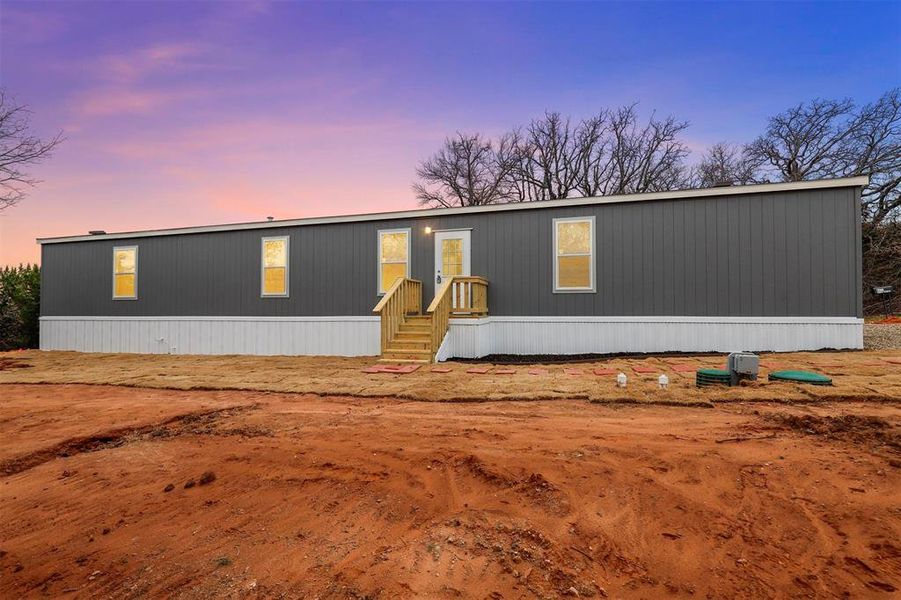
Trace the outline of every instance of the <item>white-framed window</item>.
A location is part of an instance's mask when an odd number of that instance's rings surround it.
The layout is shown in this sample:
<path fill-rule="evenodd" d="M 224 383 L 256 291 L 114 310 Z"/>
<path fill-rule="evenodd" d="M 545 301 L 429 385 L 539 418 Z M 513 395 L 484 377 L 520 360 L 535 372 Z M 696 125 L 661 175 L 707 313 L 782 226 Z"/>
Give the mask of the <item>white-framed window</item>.
<path fill-rule="evenodd" d="M 112 288 L 113 299 L 129 300 L 133 300 L 137 299 L 137 272 L 138 246 L 113 247 L 113 290 Z"/>
<path fill-rule="evenodd" d="M 289 297 L 289 236 L 279 236 L 277 237 L 262 237 L 261 242 L 261 297 Z"/>
<path fill-rule="evenodd" d="M 400 229 L 378 230 L 378 294 L 381 295 L 386 293 L 398 278 L 410 278 L 410 257 L 411 231 L 409 227 Z"/>
<path fill-rule="evenodd" d="M 595 220 L 593 216 L 588 217 L 558 218 L 553 220 L 554 268 L 554 293 L 588 293 L 595 292 Z"/>

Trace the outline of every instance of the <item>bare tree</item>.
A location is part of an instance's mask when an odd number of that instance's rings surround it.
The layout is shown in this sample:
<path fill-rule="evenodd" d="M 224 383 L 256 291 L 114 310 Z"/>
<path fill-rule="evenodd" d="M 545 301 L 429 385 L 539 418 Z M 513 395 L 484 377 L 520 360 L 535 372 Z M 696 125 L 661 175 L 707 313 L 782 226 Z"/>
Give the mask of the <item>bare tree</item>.
<path fill-rule="evenodd" d="M 588 197 L 599 195 L 603 182 L 607 179 L 609 161 L 604 162 L 609 153 L 610 144 L 607 137 L 610 131 L 610 113 L 606 109 L 594 116 L 581 122 L 577 135 L 577 144 L 580 150 L 577 156 L 576 171 L 577 175 L 576 190 L 580 196 Z"/>
<path fill-rule="evenodd" d="M 802 103 L 770 119 L 766 131 L 748 147 L 749 156 L 767 166 L 785 181 L 796 181 L 834 176 L 848 161 L 846 141 L 854 136 L 855 120 L 853 114 L 854 106 L 849 98 L 840 101 L 816 99 L 808 103 Z"/>
<path fill-rule="evenodd" d="M 29 131 L 29 118 L 30 112 L 25 106 L 16 104 L 4 91 L 0 89 L 0 210 L 10 207 L 26 196 L 26 188 L 36 185 L 39 181 L 29 176 L 25 170 L 29 166 L 38 163 L 49 155 L 62 140 L 61 132 L 46 142 L 32 135 Z"/>
<path fill-rule="evenodd" d="M 684 160 L 690 151 L 678 137 L 688 124 L 669 117 L 661 121 L 652 116 L 646 125 L 638 126 L 635 104 L 612 111 L 604 110 L 573 125 L 571 119 L 554 112 L 547 112 L 543 118 L 531 122 L 524 132 L 515 132 L 512 136 L 516 149 L 517 163 L 510 175 L 509 195 L 518 201 L 528 201 L 566 198 L 574 195 L 591 196 L 664 190 L 684 187 L 689 180 Z"/>
<path fill-rule="evenodd" d="M 710 147 L 696 166 L 693 181 L 693 187 L 713 187 L 723 185 L 745 185 L 759 182 L 759 163 L 749 157 L 745 148 L 740 147 L 726 143 L 720 142 Z"/>
<path fill-rule="evenodd" d="M 523 133 L 516 133 L 517 145 L 518 168 L 512 173 L 517 180 L 517 190 L 525 189 L 527 199 L 534 200 L 558 199 L 568 197 L 577 187 L 580 166 L 589 158 L 593 149 L 592 142 L 585 136 L 585 124 L 572 125 L 569 117 L 563 117 L 559 112 L 547 112 L 542 118 L 534 120 L 528 125 Z"/>
<path fill-rule="evenodd" d="M 602 110 L 593 116 L 576 123 L 557 112 L 547 112 L 540 118 L 503 136 L 495 145 L 478 134 L 468 135 L 460 134 L 446 141 L 442 149 L 416 169 L 419 180 L 413 188 L 421 204 L 436 206 L 463 206 L 502 202 L 525 202 L 583 196 L 592 196 L 666 190 L 684 187 L 691 180 L 684 161 L 689 152 L 679 137 L 688 124 L 671 117 L 659 121 L 653 114 L 645 126 L 638 126 L 635 104 L 614 111 Z"/>
<path fill-rule="evenodd" d="M 683 161 L 689 153 L 687 146 L 679 139 L 679 135 L 688 127 L 688 123 L 670 116 L 658 121 L 653 114 L 645 126 L 638 126 L 636 110 L 634 105 L 622 107 L 611 114 L 607 147 L 608 155 L 599 164 L 594 195 L 608 195 L 671 190 L 685 187 L 689 182 L 689 175 Z"/>
<path fill-rule="evenodd" d="M 848 142 L 856 158 L 844 174 L 857 175 L 870 174 L 870 185 L 862 192 L 862 208 L 865 220 L 876 225 L 889 221 L 898 221 L 901 216 L 901 87 L 885 93 L 877 102 L 862 107 L 858 114 L 859 126 L 855 128 L 854 136 Z"/>
<path fill-rule="evenodd" d="M 504 179 L 504 185 L 507 201 L 512 202 L 528 202 L 548 199 L 547 198 L 542 187 L 534 185 L 533 182 L 538 181 L 540 177 L 536 170 L 536 165 L 531 156 L 532 152 L 530 145 L 526 142 L 520 129 L 514 129 L 509 136 L 511 143 L 511 168 Z"/>
<path fill-rule="evenodd" d="M 415 172 L 422 182 L 412 185 L 420 204 L 445 207 L 487 205 L 507 200 L 505 184 L 514 165 L 511 140 L 505 136 L 495 144 L 478 134 L 464 134 L 458 132 L 455 137 L 446 139 L 442 148 L 430 158 L 420 163 Z"/>
<path fill-rule="evenodd" d="M 818 99 L 798 105 L 770 119 L 766 132 L 748 146 L 748 157 L 760 164 L 764 172 L 784 181 L 863 175 L 871 175 L 871 185 L 863 192 L 862 213 L 868 221 L 876 224 L 898 217 L 901 212 L 901 87 L 888 92 L 875 102 L 857 109 L 851 100 L 828 100 Z"/>

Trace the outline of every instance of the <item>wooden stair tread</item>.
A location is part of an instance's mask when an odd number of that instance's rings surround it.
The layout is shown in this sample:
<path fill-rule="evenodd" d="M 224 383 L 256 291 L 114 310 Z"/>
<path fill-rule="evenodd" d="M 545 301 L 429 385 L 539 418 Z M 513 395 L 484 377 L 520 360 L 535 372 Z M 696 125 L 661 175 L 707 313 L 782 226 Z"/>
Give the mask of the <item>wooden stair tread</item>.
<path fill-rule="evenodd" d="M 391 343 L 387 349 L 387 351 L 407 352 L 411 351 L 430 350 L 430 345 L 424 342 L 416 343 L 402 343 L 398 344 L 396 341 Z"/>
<path fill-rule="evenodd" d="M 430 315 L 407 315 L 398 327 L 397 332 L 382 354 L 380 361 L 393 362 L 430 363 L 434 354 L 431 347 L 432 343 L 431 335 L 432 321 Z"/>

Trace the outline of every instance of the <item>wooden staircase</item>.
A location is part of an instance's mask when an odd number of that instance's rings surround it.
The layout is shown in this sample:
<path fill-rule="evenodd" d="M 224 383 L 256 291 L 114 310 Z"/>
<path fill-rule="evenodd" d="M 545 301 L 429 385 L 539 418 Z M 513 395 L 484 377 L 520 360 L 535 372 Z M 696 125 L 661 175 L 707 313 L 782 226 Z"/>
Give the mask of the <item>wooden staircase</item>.
<path fill-rule="evenodd" d="M 422 309 L 421 282 L 413 279 L 398 279 L 373 309 L 374 313 L 379 315 L 381 324 L 380 362 L 403 363 L 432 363 L 448 331 L 450 317 L 480 317 L 488 314 L 487 293 L 488 281 L 481 277 L 467 276 L 457 276 L 446 280 L 437 291 L 435 297 L 424 315 Z"/>
<path fill-rule="evenodd" d="M 399 326 L 393 338 L 382 352 L 379 362 L 408 363 L 431 363 L 436 350 L 432 348 L 432 318 L 428 315 L 407 315 L 404 320 Z"/>

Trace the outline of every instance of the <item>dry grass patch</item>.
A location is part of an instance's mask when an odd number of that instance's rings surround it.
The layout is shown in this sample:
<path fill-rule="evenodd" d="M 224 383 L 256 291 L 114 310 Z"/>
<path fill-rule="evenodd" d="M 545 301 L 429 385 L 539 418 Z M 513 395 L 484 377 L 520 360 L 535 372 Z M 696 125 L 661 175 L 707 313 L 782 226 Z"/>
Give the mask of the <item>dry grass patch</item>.
<path fill-rule="evenodd" d="M 197 389 L 249 390 L 363 397 L 390 397 L 427 401 L 455 401 L 576 399 L 607 403 L 621 402 L 708 405 L 713 402 L 744 401 L 773 401 L 790 402 L 852 400 L 901 400 L 901 366 L 887 361 L 901 361 L 901 351 L 814 352 L 761 355 L 761 380 L 736 387 L 696 388 L 694 372 L 676 372 L 674 365 L 690 365 L 702 368 L 724 368 L 725 355 L 676 356 L 636 358 L 620 357 L 586 363 L 512 366 L 513 374 L 468 374 L 473 363 L 444 363 L 452 372 L 438 373 L 425 366 L 410 374 L 365 374 L 361 370 L 375 363 L 375 357 L 326 357 L 153 355 L 30 351 L 0 354 L 0 383 L 90 384 L 190 390 Z M 833 377 L 834 386 L 823 387 L 766 381 L 768 371 L 787 368 L 817 371 Z M 597 369 L 626 373 L 630 381 L 625 389 L 615 386 L 615 375 L 595 375 Z M 668 389 L 658 389 L 657 377 L 666 372 L 670 381 Z M 653 372 L 639 373 L 635 369 L 649 368 Z"/>

